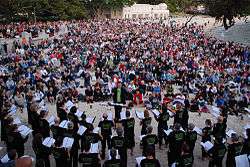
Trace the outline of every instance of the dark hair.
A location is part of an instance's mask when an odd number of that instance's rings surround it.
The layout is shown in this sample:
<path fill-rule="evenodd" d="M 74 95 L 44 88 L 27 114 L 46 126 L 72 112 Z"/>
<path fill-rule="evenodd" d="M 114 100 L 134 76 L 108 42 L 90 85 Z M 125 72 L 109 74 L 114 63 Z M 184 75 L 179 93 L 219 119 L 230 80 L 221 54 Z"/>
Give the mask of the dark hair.
<path fill-rule="evenodd" d="M 8 151 L 8 156 L 10 160 L 14 160 L 16 157 L 17 153 L 15 149 L 12 149 Z"/>
<path fill-rule="evenodd" d="M 72 113 L 76 113 L 77 112 L 77 108 L 78 107 L 75 106 L 71 107 L 70 112 Z"/>
<path fill-rule="evenodd" d="M 146 156 L 153 156 L 154 154 L 154 150 L 152 146 L 148 146 L 147 148 L 146 146 Z"/>
<path fill-rule="evenodd" d="M 130 115 L 130 111 L 126 111 L 126 117 L 130 117 L 131 113 Z"/>
<path fill-rule="evenodd" d="M 55 146 L 57 147 L 60 147 L 63 143 L 63 138 L 64 137 L 61 136 L 57 137 L 57 138 L 55 142 Z"/>
<path fill-rule="evenodd" d="M 41 110 L 40 113 L 40 117 L 43 118 L 46 114 L 47 111 L 43 110 Z"/>

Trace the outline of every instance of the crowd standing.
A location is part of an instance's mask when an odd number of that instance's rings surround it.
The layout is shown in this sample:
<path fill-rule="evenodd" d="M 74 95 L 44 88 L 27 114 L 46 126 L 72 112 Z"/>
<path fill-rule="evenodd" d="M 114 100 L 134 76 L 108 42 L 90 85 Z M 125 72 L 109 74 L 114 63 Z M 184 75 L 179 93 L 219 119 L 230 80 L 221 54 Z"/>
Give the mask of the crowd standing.
<path fill-rule="evenodd" d="M 40 41 L 36 45 L 31 39 L 24 43 L 14 41 L 12 51 L 1 58 L 0 62 L 1 68 L 0 88 L 1 100 L 1 139 L 5 144 L 9 160 L 1 162 L 0 166 L 13 166 L 19 157 L 24 156 L 25 149 L 24 145 L 31 136 L 32 145 L 35 155 L 35 166 L 40 167 L 50 167 L 50 156 L 52 155 L 58 167 L 77 167 L 79 163 L 84 167 L 112 167 L 127 167 L 128 152 L 132 157 L 135 147 L 142 147 L 141 155 L 138 155 L 136 166 L 147 167 L 160 167 L 161 163 L 156 156 L 156 145 L 166 153 L 168 158 L 168 166 L 191 167 L 196 160 L 193 155 L 194 149 L 197 145 L 197 139 L 201 135 L 202 147 L 202 160 L 209 160 L 209 167 L 221 167 L 223 160 L 226 156 L 226 167 L 236 167 L 236 156 L 250 156 L 250 126 L 246 124 L 244 140 L 235 131 L 227 135 L 227 127 L 228 115 L 234 115 L 243 119 L 243 115 L 249 113 L 250 49 L 237 43 L 220 41 L 212 37 L 207 37 L 204 32 L 204 25 L 191 24 L 186 27 L 182 25 L 169 25 L 162 22 L 158 23 L 141 20 L 90 20 L 65 22 L 68 32 L 55 38 Z M 56 29 L 61 22 L 48 23 L 5 25 L 0 26 L 1 32 L 5 38 L 11 38 L 23 31 L 46 29 Z M 98 126 L 94 127 L 93 122 L 100 118 L 92 118 L 81 108 L 77 104 L 82 102 L 87 103 L 91 109 L 93 103 L 101 103 L 103 107 L 103 114 Z M 189 112 L 196 112 L 200 115 L 209 112 L 217 118 L 217 122 L 213 124 L 210 119 L 205 120 L 204 128 L 197 128 L 194 122 L 189 121 Z M 135 144 L 135 119 L 139 119 L 141 127 L 141 144 Z M 15 117 L 16 113 L 26 114 L 27 109 L 28 124 L 25 125 Z M 56 106 L 56 115 L 49 117 L 48 103 Z M 153 134 L 152 119 L 158 121 L 157 134 Z M 105 110 L 105 106 L 113 106 L 115 111 L 112 118 L 112 112 Z M 143 108 L 143 112 L 136 111 L 137 106 Z M 168 121 L 173 118 L 174 122 L 171 126 Z M 150 117 L 153 112 L 155 117 Z"/>

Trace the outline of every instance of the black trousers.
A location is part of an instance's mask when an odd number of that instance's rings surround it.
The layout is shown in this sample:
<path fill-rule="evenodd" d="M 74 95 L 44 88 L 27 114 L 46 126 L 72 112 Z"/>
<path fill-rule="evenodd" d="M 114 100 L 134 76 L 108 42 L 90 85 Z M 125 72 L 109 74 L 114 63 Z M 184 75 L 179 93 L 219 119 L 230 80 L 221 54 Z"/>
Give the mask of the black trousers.
<path fill-rule="evenodd" d="M 72 161 L 73 163 L 73 167 L 78 167 L 78 149 L 74 149 L 70 151 L 70 165 L 68 166 L 72 167 Z"/>
<path fill-rule="evenodd" d="M 165 128 L 165 129 L 162 127 L 158 127 L 158 132 L 159 146 L 162 146 L 163 140 L 164 139 L 166 145 L 167 143 L 167 138 L 164 132 L 164 130 L 167 130 L 169 128 Z"/>
<path fill-rule="evenodd" d="M 104 158 L 105 158 L 105 154 L 106 144 L 107 142 L 108 148 L 109 149 L 111 149 L 111 136 L 109 135 L 103 135 L 103 140 L 101 141 L 102 149 L 102 153 L 101 157 Z"/>
<path fill-rule="evenodd" d="M 122 111 L 122 107 L 120 106 L 116 106 L 114 107 L 115 111 L 115 121 L 118 121 L 120 118 L 120 112 Z"/>
<path fill-rule="evenodd" d="M 209 161 L 209 167 L 222 167 L 222 164 L 223 158 L 215 158 L 217 159 L 213 159 Z"/>

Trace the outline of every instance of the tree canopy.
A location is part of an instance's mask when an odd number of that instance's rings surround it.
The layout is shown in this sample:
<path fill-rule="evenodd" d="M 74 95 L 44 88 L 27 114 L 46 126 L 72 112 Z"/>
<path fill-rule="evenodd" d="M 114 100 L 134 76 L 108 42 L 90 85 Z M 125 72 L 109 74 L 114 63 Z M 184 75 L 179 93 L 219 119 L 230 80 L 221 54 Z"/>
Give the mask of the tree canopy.
<path fill-rule="evenodd" d="M 249 14 L 250 14 L 250 0 L 206 0 L 204 2 L 206 6 L 209 11 L 209 15 L 213 16 L 214 17 L 218 20 L 223 21 L 223 24 L 225 28 L 226 30 L 235 24 L 235 18 L 241 18 Z"/>
<path fill-rule="evenodd" d="M 131 5 L 135 3 L 146 3 L 153 4 L 166 3 L 171 13 L 174 12 L 184 12 L 187 7 L 194 5 L 198 3 L 204 4 L 208 10 L 210 15 L 223 22 L 225 29 L 227 29 L 234 25 L 235 21 L 234 20 L 236 17 L 241 18 L 245 16 L 250 13 L 250 0 L 0 0 L 0 13 L 1 21 L 9 22 L 14 21 L 19 21 L 26 20 L 24 21 L 37 20 L 52 20 L 79 19 L 87 17 L 94 17 L 102 11 L 113 9 L 121 9 L 125 5 Z"/>
<path fill-rule="evenodd" d="M 29 21 L 33 19 L 44 20 L 51 20 L 68 19 L 72 19 L 83 18 L 85 15 L 85 9 L 81 2 L 78 0 L 1 0 L 0 3 L 0 15 L 2 16 L 3 20 L 7 22 L 16 21 Z"/>

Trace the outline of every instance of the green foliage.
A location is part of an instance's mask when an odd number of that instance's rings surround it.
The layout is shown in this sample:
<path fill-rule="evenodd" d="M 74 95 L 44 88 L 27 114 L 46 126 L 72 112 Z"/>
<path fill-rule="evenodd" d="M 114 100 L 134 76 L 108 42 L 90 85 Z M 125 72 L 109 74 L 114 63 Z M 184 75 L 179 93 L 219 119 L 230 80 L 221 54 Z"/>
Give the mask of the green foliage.
<path fill-rule="evenodd" d="M 250 0 L 211 0 L 207 1 L 204 1 L 205 4 L 209 11 L 209 14 L 214 17 L 218 20 L 223 21 L 223 26 L 224 24 L 225 29 L 227 29 L 234 25 L 235 21 L 233 20 L 237 17 L 240 18 L 245 16 L 250 13 L 249 8 L 250 10 Z"/>
<path fill-rule="evenodd" d="M 28 21 L 37 19 L 38 20 L 54 20 L 63 19 L 61 20 L 68 19 L 79 19 L 84 17 L 85 15 L 85 10 L 83 4 L 79 1 L 81 0 L 0 0 L 0 14 L 4 20 L 8 22 L 15 21 L 25 20 Z"/>

